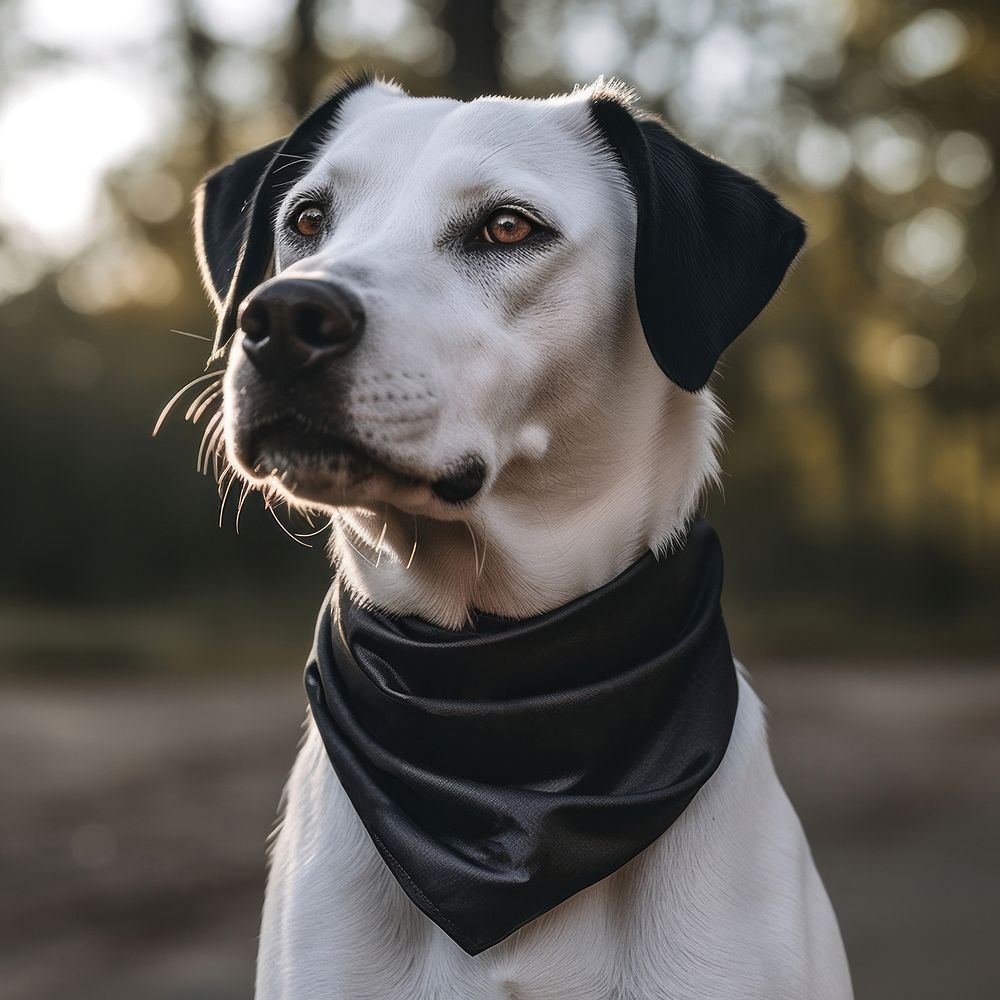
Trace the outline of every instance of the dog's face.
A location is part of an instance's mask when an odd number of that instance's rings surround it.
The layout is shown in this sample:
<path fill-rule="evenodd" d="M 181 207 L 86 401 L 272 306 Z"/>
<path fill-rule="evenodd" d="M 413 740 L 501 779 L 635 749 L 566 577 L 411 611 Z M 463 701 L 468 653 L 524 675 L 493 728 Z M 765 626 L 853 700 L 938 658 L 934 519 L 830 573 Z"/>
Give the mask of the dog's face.
<path fill-rule="evenodd" d="M 580 366 L 612 366 L 630 282 L 634 230 L 625 189 L 614 182 L 610 156 L 584 140 L 583 107 L 509 101 L 471 103 L 412 99 L 381 88 L 368 88 L 347 101 L 332 137 L 281 200 L 275 221 L 275 275 L 246 300 L 225 381 L 230 452 L 250 476 L 275 475 L 282 489 L 314 505 L 387 501 L 405 509 L 451 517 L 457 503 L 483 493 L 517 454 L 544 448 L 554 406 L 581 411 L 598 378 Z"/>
<path fill-rule="evenodd" d="M 225 381 L 225 421 L 228 455 L 249 480 L 270 483 L 291 499 L 313 507 L 371 506 L 381 501 L 410 512 L 450 520 L 494 490 L 509 488 L 503 476 L 520 458 L 542 461 L 550 438 L 607 406 L 631 340 L 641 328 L 657 361 L 674 381 L 692 391 L 702 387 L 722 349 L 769 299 L 802 241 L 801 225 L 758 185 L 681 143 L 659 124 L 635 119 L 617 94 L 581 94 L 547 101 L 414 99 L 387 85 L 351 85 L 284 144 L 243 158 L 210 179 L 200 201 L 201 263 L 220 310 L 220 339 L 233 335 Z"/>

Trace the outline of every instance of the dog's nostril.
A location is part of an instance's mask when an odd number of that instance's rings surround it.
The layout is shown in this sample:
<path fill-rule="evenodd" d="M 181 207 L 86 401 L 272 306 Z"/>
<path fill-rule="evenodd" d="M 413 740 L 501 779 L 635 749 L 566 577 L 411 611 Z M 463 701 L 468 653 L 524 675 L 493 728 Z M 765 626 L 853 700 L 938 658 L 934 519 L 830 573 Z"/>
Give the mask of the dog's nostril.
<path fill-rule="evenodd" d="M 323 349 L 350 337 L 353 331 L 353 326 L 345 314 L 332 313 L 324 309 L 308 304 L 299 307 L 296 319 L 296 335 L 301 342 L 316 349 Z"/>
<path fill-rule="evenodd" d="M 321 362 L 342 356 L 352 349 L 362 336 L 364 328 L 364 312 L 360 302 L 349 292 L 328 282 L 312 279 L 277 277 L 257 288 L 240 308 L 239 323 L 244 335 L 243 346 L 247 357 L 260 373 L 266 376 L 287 376 L 296 375 Z"/>
<path fill-rule="evenodd" d="M 255 307 L 252 302 L 242 310 L 239 319 L 239 325 L 244 335 L 244 340 L 259 344 L 266 340 L 269 334 L 269 327 L 265 311 Z"/>

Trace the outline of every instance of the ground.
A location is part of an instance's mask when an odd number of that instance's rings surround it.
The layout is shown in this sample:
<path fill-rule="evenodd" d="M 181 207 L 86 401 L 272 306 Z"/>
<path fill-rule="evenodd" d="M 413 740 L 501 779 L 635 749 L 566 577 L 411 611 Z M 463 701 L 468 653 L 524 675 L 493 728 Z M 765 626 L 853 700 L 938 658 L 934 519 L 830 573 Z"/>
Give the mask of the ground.
<path fill-rule="evenodd" d="M 136 1000 L 244 1000 L 250 995 L 267 837 L 285 774 L 293 757 L 305 708 L 300 677 L 293 671 L 239 678 L 50 683 L 8 682 L 0 706 L 0 773 L 4 799 L 0 852 L 0 979 L 7 1000 Z M 1000 674 L 986 665 L 860 666 L 750 665 L 756 685 L 771 709 L 773 744 L 779 773 L 799 811 L 842 924 L 859 1000 L 977 1000 L 995 996 L 1000 974 L 998 875 L 1000 832 Z"/>

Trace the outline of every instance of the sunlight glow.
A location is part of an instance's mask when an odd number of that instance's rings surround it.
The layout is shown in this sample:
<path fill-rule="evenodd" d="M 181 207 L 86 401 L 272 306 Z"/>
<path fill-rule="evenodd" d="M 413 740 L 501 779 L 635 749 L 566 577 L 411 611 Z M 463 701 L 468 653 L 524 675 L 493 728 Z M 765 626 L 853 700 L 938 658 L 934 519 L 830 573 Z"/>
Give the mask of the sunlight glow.
<path fill-rule="evenodd" d="M 135 85 L 125 86 L 122 81 L 94 68 L 68 67 L 49 70 L 45 77 L 26 82 L 0 110 L 0 147 L 19 155 L 6 155 L 0 182 L 0 217 L 15 229 L 25 231 L 40 249 L 58 256 L 69 255 L 87 242 L 101 206 L 100 180 L 106 171 L 131 159 L 139 150 L 153 146 L 163 122 L 156 98 Z M 55 139 L 60 155 L 46 154 Z"/>
<path fill-rule="evenodd" d="M 110 50 L 156 42 L 171 26 L 172 14 L 168 0 L 131 0 L 127 3 L 83 3 L 78 0 L 31 0 L 20 7 L 21 20 L 20 29 L 26 38 L 39 44 L 94 54 L 103 54 Z"/>
<path fill-rule="evenodd" d="M 16 86 L 8 89 L 0 106 L 0 144 L 6 152 L 0 180 L 0 218 L 18 244 L 55 259 L 71 257 L 111 221 L 101 183 L 108 172 L 169 141 L 178 104 L 171 72 L 154 57 L 144 58 L 178 22 L 179 7 L 165 0 L 132 0 L 127 4 L 89 4 L 68 0 L 26 0 L 19 9 L 18 27 L 29 42 L 57 50 L 61 60 L 45 66 L 44 73 L 20 73 Z M 197 0 L 192 9 L 207 31 L 227 41 L 249 46 L 279 41 L 292 0 Z M 210 83 L 230 105 L 249 106 L 273 85 L 265 75 L 252 76 L 249 58 L 229 52 L 210 68 Z M 166 200 L 159 209 L 137 191 L 141 216 L 155 222 L 178 211 L 177 192 L 160 185 Z M 62 154 L 45 156 L 35 152 L 51 147 L 54 141 Z"/>
<path fill-rule="evenodd" d="M 293 5 L 293 0 L 194 0 L 193 7 L 199 20 L 208 32 L 220 40 L 234 44 L 269 48 L 284 39 L 289 15 Z"/>

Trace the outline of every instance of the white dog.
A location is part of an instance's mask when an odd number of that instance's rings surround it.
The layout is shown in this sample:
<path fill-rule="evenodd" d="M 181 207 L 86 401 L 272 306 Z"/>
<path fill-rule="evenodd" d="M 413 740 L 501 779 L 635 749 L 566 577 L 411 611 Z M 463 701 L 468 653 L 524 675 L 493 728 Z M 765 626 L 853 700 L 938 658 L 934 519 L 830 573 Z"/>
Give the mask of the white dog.
<path fill-rule="evenodd" d="M 287 139 L 245 156 L 210 176 L 199 193 L 196 224 L 203 275 L 220 315 L 218 358 L 230 339 L 224 393 L 225 451 L 245 479 L 332 519 L 331 557 L 355 603 L 451 629 L 466 628 L 478 613 L 527 620 L 603 587 L 650 551 L 664 555 L 684 539 L 704 489 L 716 479 L 720 410 L 706 383 L 721 352 L 771 298 L 804 239 L 801 223 L 757 183 L 681 142 L 656 120 L 635 111 L 628 91 L 602 83 L 541 102 L 487 97 L 469 103 L 409 97 L 393 85 L 364 78 L 346 84 Z M 763 707 L 740 672 L 735 720 L 722 763 L 675 822 L 630 861 L 474 956 L 421 910 L 376 849 L 311 723 L 291 775 L 271 860 L 257 970 L 258 1000 L 393 998 L 476 1000 L 847 1000 L 852 994 L 840 933 L 803 833 L 772 767 Z"/>

